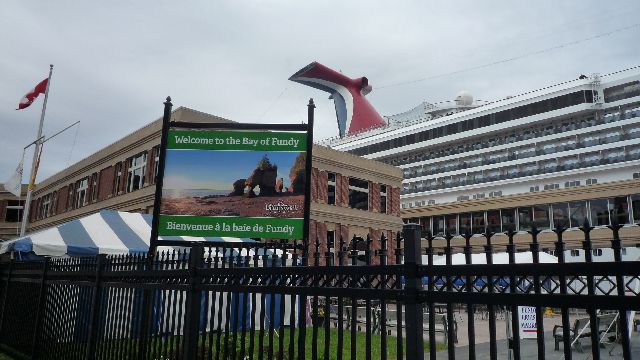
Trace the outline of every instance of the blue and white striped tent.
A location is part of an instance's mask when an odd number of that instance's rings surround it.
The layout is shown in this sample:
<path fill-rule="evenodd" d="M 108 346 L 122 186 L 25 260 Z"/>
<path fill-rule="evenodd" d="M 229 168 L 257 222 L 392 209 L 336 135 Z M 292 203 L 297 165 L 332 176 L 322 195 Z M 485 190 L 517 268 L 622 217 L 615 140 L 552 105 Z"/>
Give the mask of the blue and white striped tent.
<path fill-rule="evenodd" d="M 143 253 L 148 251 L 151 229 L 152 215 L 148 214 L 132 213 L 109 210 L 103 210 L 97 213 L 28 235 L 24 237 L 2 243 L 0 247 L 0 254 L 13 251 L 23 253 L 34 253 L 41 256 L 87 256 L 99 254 L 118 254 Z M 173 240 L 223 242 L 254 242 L 254 240 L 247 238 L 213 237 L 169 237 L 164 239 Z"/>

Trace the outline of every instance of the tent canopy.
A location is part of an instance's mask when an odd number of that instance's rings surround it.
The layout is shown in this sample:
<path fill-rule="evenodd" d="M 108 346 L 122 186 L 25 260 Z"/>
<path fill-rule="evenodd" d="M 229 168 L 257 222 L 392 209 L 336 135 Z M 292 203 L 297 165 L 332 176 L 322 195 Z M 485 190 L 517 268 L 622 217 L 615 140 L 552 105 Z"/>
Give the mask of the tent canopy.
<path fill-rule="evenodd" d="M 12 251 L 27 253 L 33 252 L 37 255 L 60 256 L 87 256 L 99 254 L 115 254 L 146 253 L 149 249 L 149 241 L 151 233 L 152 214 L 131 213 L 108 210 L 103 210 L 98 213 L 74 220 L 13 240 L 5 242 L 0 245 L 0 254 Z M 159 239 L 171 240 L 222 242 L 254 242 L 254 240 L 247 238 L 213 237 L 162 237 Z"/>
<path fill-rule="evenodd" d="M 515 252 L 515 263 L 533 263 L 532 253 L 529 251 L 525 252 Z M 508 253 L 504 252 L 497 253 L 494 253 L 492 259 L 494 264 L 508 264 L 509 260 Z M 539 252 L 539 263 L 558 263 L 557 257 L 544 252 Z M 452 265 L 461 265 L 466 264 L 465 254 L 461 253 L 452 254 Z M 486 264 L 486 254 L 482 253 L 472 254 L 472 264 Z M 433 265 L 446 265 L 446 256 L 433 256 Z M 428 264 L 428 255 L 422 255 L 422 264 Z"/>

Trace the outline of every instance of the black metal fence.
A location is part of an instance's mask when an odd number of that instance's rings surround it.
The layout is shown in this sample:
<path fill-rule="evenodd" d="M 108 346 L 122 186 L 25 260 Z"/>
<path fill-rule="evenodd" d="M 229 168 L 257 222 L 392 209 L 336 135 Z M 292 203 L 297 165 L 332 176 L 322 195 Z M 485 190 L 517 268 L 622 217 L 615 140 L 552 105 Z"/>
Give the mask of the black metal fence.
<path fill-rule="evenodd" d="M 420 227 L 409 223 L 390 250 L 383 236 L 376 251 L 368 238 L 364 250 L 341 238 L 335 266 L 332 253 L 320 253 L 320 244 L 282 243 L 265 244 L 243 243 L 204 244 L 190 250 L 160 250 L 152 259 L 142 255 L 102 256 L 91 258 L 48 259 L 38 262 L 6 262 L 0 264 L 0 345 L 19 357 L 66 359 L 372 359 L 474 358 L 484 351 L 476 341 L 482 333 L 488 333 L 488 352 L 491 359 L 504 358 L 508 352 L 515 360 L 531 356 L 532 352 L 522 353 L 523 341 L 516 330 L 503 347 L 497 328 L 502 325 L 518 329 L 517 306 L 535 306 L 537 340 L 533 352 L 540 360 L 555 352 L 570 360 L 581 344 L 589 343 L 593 360 L 601 358 L 603 335 L 614 340 L 619 356 L 629 360 L 634 350 L 628 324 L 630 311 L 640 309 L 637 284 L 640 279 L 640 267 L 637 261 L 623 261 L 623 246 L 619 237 L 620 226 L 611 226 L 612 261 L 593 263 L 590 227 L 583 227 L 585 262 L 565 263 L 563 229 L 556 229 L 558 263 L 540 263 L 539 231 L 530 231 L 530 243 L 514 242 L 515 233 L 507 233 L 509 242 L 504 250 L 492 246 L 493 234 L 465 235 L 465 264 L 453 265 L 452 237 L 447 235 L 445 248 L 433 248 L 433 237 L 427 234 L 427 249 L 420 249 Z M 486 264 L 472 264 L 472 245 L 484 245 Z M 560 313 L 554 330 L 547 327 L 544 311 L 549 307 Z M 532 263 L 516 263 L 518 251 L 531 250 Z M 508 264 L 493 264 L 494 254 L 501 250 L 508 254 Z M 434 256 L 441 251 L 448 266 L 434 265 Z M 602 330 L 604 315 L 616 328 Z M 557 343 L 558 351 L 548 348 L 545 340 Z M 578 320 L 585 325 L 576 332 Z M 428 261 L 423 266 L 423 253 Z"/>

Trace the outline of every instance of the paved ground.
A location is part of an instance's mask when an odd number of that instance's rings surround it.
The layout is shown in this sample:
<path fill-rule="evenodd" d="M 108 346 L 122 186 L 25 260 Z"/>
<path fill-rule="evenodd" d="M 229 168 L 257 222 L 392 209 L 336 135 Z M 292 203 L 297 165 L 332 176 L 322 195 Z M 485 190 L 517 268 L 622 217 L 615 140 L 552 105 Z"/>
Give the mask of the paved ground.
<path fill-rule="evenodd" d="M 545 359 L 552 360 L 559 360 L 564 359 L 564 355 L 561 344 L 560 351 L 554 351 L 554 342 L 551 332 L 545 334 Z M 537 344 L 535 340 L 523 340 L 521 343 L 521 360 L 537 359 Z M 622 359 L 622 350 L 620 344 L 608 344 L 600 350 L 601 359 Z M 571 353 L 574 360 L 583 360 L 592 359 L 591 348 L 586 338 L 583 342 L 583 353 L 574 349 Z M 490 359 L 489 354 L 489 342 L 476 344 L 476 360 L 482 360 Z M 635 331 L 632 335 L 632 358 L 636 359 L 640 359 L 640 335 Z M 509 359 L 507 344 L 507 340 L 498 340 L 498 359 Z M 455 360 L 461 360 L 468 359 L 468 346 L 461 346 L 455 348 Z M 437 360 L 448 359 L 448 352 L 445 350 L 437 353 Z M 429 359 L 429 354 L 425 354 L 425 359 Z"/>
<path fill-rule="evenodd" d="M 475 320 L 475 326 L 476 360 L 489 359 L 489 340 L 488 321 L 478 316 Z M 561 343 L 559 352 L 554 350 L 554 340 L 552 334 L 553 325 L 561 324 L 560 315 L 545 317 L 545 359 L 554 360 L 564 359 L 563 345 Z M 458 342 L 455 346 L 455 360 L 468 360 L 468 330 L 466 312 L 455 313 L 458 324 Z M 503 314 L 499 314 L 496 323 L 497 346 L 499 359 L 509 359 L 509 353 L 506 332 L 506 322 Z M 535 339 L 521 340 L 521 359 L 537 359 L 537 343 Z M 601 359 L 623 359 L 621 344 L 607 344 L 600 349 Z M 573 360 L 586 360 L 592 358 L 590 342 L 588 338 L 580 339 L 582 346 L 582 353 L 574 348 L 572 352 Z M 632 358 L 640 360 L 640 332 L 632 332 L 631 339 Z M 437 360 L 448 359 L 448 351 L 444 350 L 437 353 Z M 429 354 L 425 354 L 425 359 L 429 359 Z M 577 315 L 571 317 L 571 323 Z"/>

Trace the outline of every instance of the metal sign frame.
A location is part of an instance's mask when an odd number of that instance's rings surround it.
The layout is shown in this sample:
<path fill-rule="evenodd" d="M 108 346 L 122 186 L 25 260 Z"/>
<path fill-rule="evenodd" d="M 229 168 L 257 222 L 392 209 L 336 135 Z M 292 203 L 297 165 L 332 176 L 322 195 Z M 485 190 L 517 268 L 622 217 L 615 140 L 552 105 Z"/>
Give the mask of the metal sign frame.
<path fill-rule="evenodd" d="M 306 124 L 267 124 L 245 123 L 207 123 L 177 122 L 171 120 L 171 111 L 172 107 L 171 98 L 167 97 L 165 103 L 160 147 L 159 152 L 158 174 L 157 174 L 152 224 L 149 253 L 152 257 L 158 246 L 173 246 L 190 247 L 207 244 L 206 242 L 198 241 L 170 240 L 159 240 L 158 236 L 160 211 L 165 169 L 168 134 L 170 129 L 199 129 L 258 130 L 289 131 L 306 132 L 307 147 L 306 151 L 304 201 L 303 228 L 302 242 L 308 246 L 311 194 L 311 177 L 313 140 L 314 104 L 311 98 L 308 105 L 308 120 Z"/>

